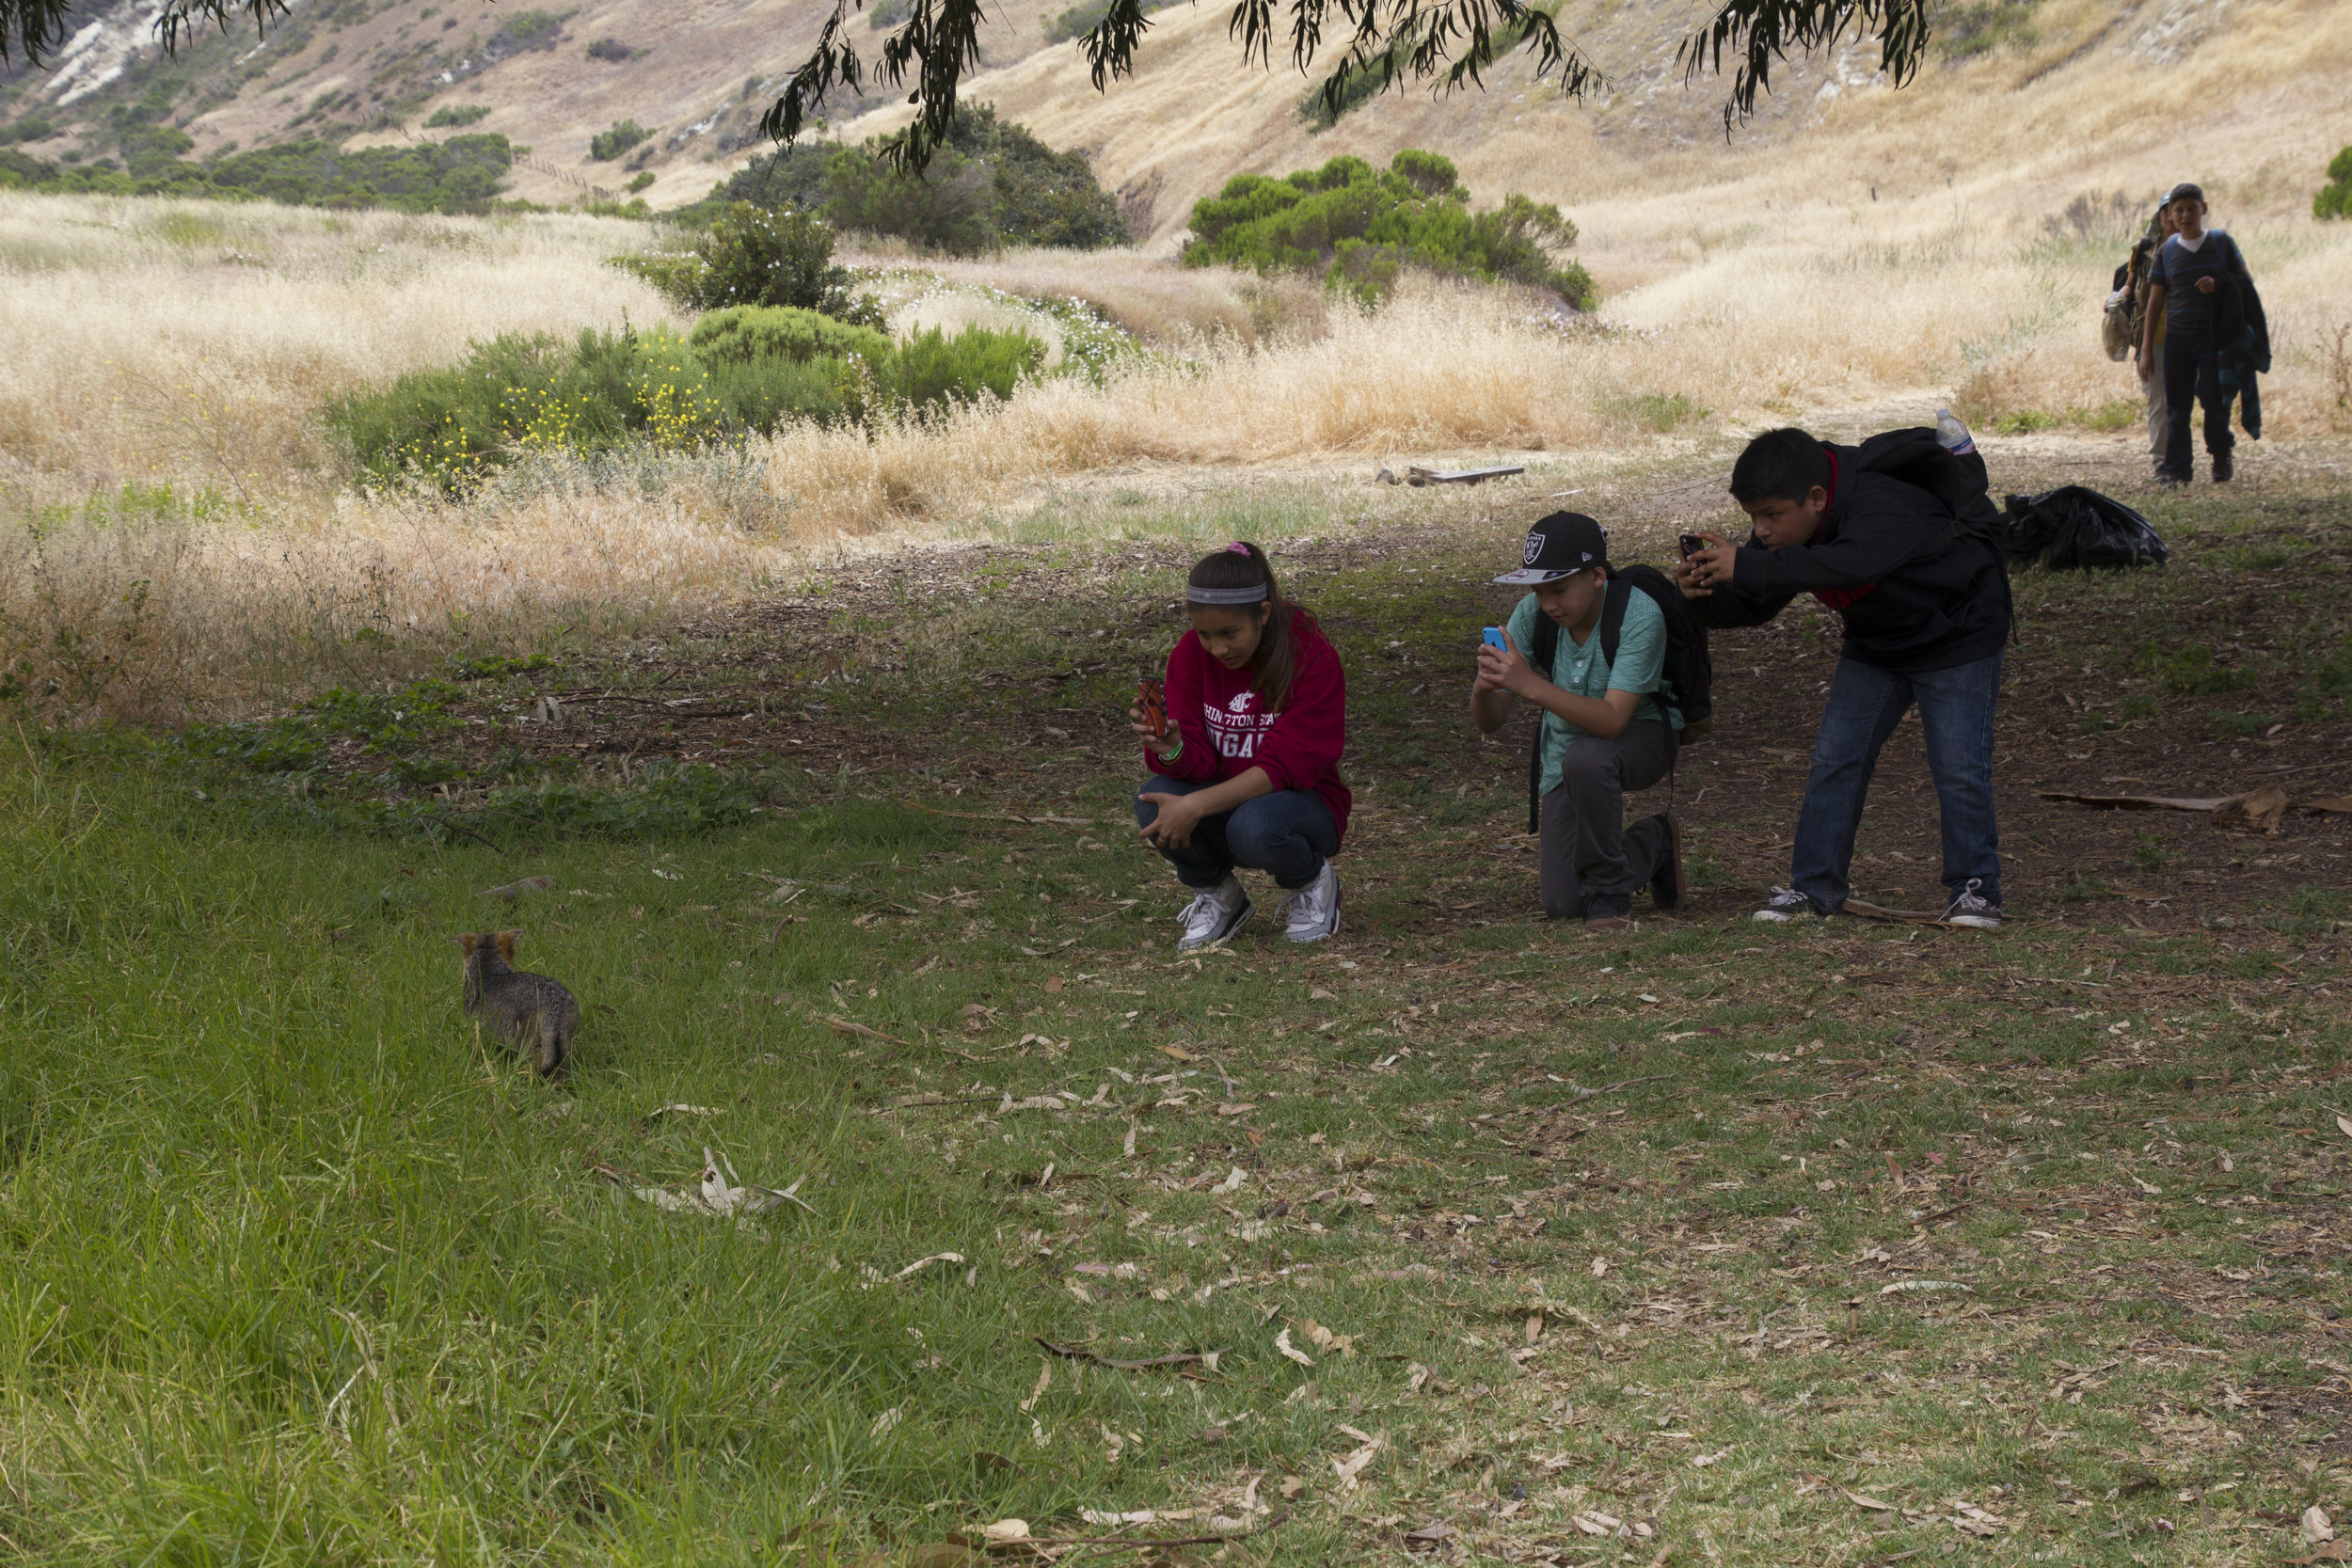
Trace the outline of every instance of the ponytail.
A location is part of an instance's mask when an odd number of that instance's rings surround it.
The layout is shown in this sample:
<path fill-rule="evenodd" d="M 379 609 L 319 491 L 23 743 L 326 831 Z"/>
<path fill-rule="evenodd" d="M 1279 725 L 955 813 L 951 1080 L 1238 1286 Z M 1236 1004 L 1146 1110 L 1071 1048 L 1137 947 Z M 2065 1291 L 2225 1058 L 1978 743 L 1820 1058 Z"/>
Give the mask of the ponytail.
<path fill-rule="evenodd" d="M 1265 615 L 1260 641 L 1250 662 L 1253 687 L 1268 712 L 1280 711 L 1286 704 L 1295 671 L 1296 650 L 1292 618 L 1307 616 L 1304 609 L 1282 597 L 1273 569 L 1263 550 L 1253 543 L 1236 542 L 1206 556 L 1191 569 L 1187 584 L 1192 602 L 1255 610 L 1263 606 Z"/>

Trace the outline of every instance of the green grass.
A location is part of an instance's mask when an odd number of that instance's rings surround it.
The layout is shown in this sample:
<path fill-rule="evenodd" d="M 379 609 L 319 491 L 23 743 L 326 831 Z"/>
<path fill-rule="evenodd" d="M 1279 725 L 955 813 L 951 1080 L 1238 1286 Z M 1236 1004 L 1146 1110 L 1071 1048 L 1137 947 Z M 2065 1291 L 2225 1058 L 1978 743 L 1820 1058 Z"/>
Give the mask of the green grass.
<path fill-rule="evenodd" d="M 1167 563 L 1141 546 L 1069 543 L 1089 502 L 1043 508 L 1027 555 L 889 615 L 845 598 L 830 625 L 855 660 L 773 673 L 803 703 L 857 704 L 870 756 L 770 788 L 751 821 L 625 844 L 504 822 L 499 847 L 337 832 L 224 808 L 209 774 L 124 760 L 107 736 L 5 731 L 0 808 L 0 1536 L 24 1563 L 936 1562 L 931 1547 L 1011 1516 L 1052 1537 L 1213 1533 L 1212 1513 L 1264 1528 L 1226 1562 L 1403 1560 L 1406 1531 L 1443 1521 L 1477 1557 L 1565 1562 L 1942 1560 L 2198 1563 L 2287 1557 L 2302 1508 L 2344 1512 L 2344 890 L 2312 884 L 2272 906 L 2149 934 L 2112 923 L 2106 885 L 2078 879 L 2064 912 L 1985 939 L 1846 923 L 1766 934 L 1740 919 L 1643 923 L 1609 941 L 1526 920 L 1533 867 L 1515 846 L 1516 756 L 1458 789 L 1425 765 L 1455 741 L 1412 686 L 1457 681 L 1463 535 L 1305 558 L 1298 589 L 1336 626 L 1383 628 L 1360 652 L 1348 934 L 1310 953 L 1263 935 L 1182 961 L 1168 950 L 1176 895 L 1126 826 L 1127 753 L 1079 728 L 1166 640 Z M 587 1009 L 573 1079 L 537 1084 L 461 1017 L 453 933 L 519 925 L 524 965 L 564 978 Z M 2203 597 L 2196 567 L 2217 546 L 2183 513 L 2158 518 L 2185 552 L 2169 574 L 2019 578 L 2037 641 L 2111 626 L 2105 682 L 2152 681 L 2139 641 Z M 1177 535 L 1309 530 L 1303 498 L 1101 505 Z M 709 1148 L 745 1180 L 802 1196 L 740 1223 L 640 1202 L 631 1187 L 691 1187 Z M 408 720 L 356 696 L 314 709 L 335 733 L 405 748 Z M 1129 1371 L 1047 1355 L 1039 1338 L 1113 1359 L 1218 1351 L 1216 1366 Z M 1131 608 L 1074 636 L 1046 580 Z M 554 888 L 510 910 L 477 893 L 537 872 Z M 1079 1511 L 1201 1510 L 1197 1518 L 1116 1528 Z M 486 680 L 557 679 L 527 663 L 461 672 Z M 1333 1471 L 1380 1437 L 1353 1489 Z"/>

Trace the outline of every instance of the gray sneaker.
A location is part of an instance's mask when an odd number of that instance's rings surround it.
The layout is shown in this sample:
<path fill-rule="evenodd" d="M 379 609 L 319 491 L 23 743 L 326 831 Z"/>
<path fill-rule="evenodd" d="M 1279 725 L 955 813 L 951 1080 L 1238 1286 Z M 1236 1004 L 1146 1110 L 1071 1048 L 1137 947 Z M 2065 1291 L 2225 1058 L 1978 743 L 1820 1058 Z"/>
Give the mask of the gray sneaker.
<path fill-rule="evenodd" d="M 1180 951 L 1201 947 L 1232 936 L 1249 920 L 1254 909 L 1239 880 L 1229 872 L 1223 881 L 1214 888 L 1200 892 L 1179 917 L 1184 930 L 1177 944 Z"/>
<path fill-rule="evenodd" d="M 1340 929 L 1342 893 L 1339 878 L 1327 860 L 1315 879 L 1305 888 L 1293 893 L 1285 902 L 1285 934 L 1290 942 L 1303 943 L 1324 941 Z"/>
<path fill-rule="evenodd" d="M 1756 922 L 1785 925 L 1806 915 L 1819 917 L 1820 913 L 1806 895 L 1790 888 L 1775 886 L 1764 906 L 1751 917 Z"/>
<path fill-rule="evenodd" d="M 1954 897 L 1945 917 L 1944 924 L 1976 929 L 1998 930 L 2002 924 L 2000 909 L 1979 895 L 1980 879 L 1971 879 Z"/>

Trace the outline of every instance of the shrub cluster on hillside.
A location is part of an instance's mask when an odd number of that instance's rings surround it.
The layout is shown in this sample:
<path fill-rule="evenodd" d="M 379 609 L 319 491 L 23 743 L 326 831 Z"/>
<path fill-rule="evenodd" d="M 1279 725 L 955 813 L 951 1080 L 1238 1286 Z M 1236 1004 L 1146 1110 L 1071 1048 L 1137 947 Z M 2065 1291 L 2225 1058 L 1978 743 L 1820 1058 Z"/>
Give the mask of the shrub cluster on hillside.
<path fill-rule="evenodd" d="M 1581 310 L 1594 303 L 1594 285 L 1585 268 L 1554 257 L 1577 240 L 1576 227 L 1555 208 L 1513 192 L 1493 211 L 1472 212 L 1451 160 L 1407 148 L 1382 172 L 1354 155 L 1334 158 L 1318 170 L 1301 170 L 1279 180 L 1252 175 L 1237 176 L 1215 198 L 1196 204 L 1182 259 L 1190 265 L 1227 264 L 1263 272 L 1295 271 L 1322 275 L 1327 287 L 1373 303 L 1384 296 L 1406 267 L 1491 281 L 1510 281 L 1549 289 Z"/>
<path fill-rule="evenodd" d="M 2346 146 L 2331 160 L 2327 168 L 2329 182 L 2315 195 L 2312 205 L 2314 215 L 2320 218 L 2352 218 L 2352 146 Z"/>
<path fill-rule="evenodd" d="M 1110 0 L 1081 0 L 1045 24 L 1044 36 L 1049 44 L 1069 41 L 1090 32 L 1101 24 L 1108 11 Z M 1145 15 L 1176 4 L 1178 0 L 1142 0 L 1139 8 Z"/>
<path fill-rule="evenodd" d="M 879 145 L 803 144 L 779 150 L 724 182 L 691 216 L 722 203 L 747 201 L 762 206 L 809 208 L 840 227 L 900 239 L 954 255 L 981 254 L 1008 245 L 1096 248 L 1127 243 L 1129 235 L 1115 199 L 1100 186 L 1083 154 L 1055 151 L 1017 123 L 1000 119 L 989 104 L 961 107 L 941 151 L 921 176 L 894 169 L 881 158 Z"/>
<path fill-rule="evenodd" d="M 1367 55 L 1352 53 L 1345 57 L 1346 71 L 1336 94 L 1329 93 L 1327 81 L 1310 90 L 1297 104 L 1297 116 L 1316 133 L 1325 131 L 1394 83 L 1409 85 L 1421 80 L 1412 73 L 1411 58 L 1423 39 L 1421 30 L 1409 26 L 1395 33 L 1383 50 Z M 1482 62 L 1504 58 L 1523 42 L 1528 25 L 1523 19 L 1493 29 Z M 1556 2 L 1534 7 L 1548 13 L 1556 12 Z"/>
<path fill-rule="evenodd" d="M 590 159 L 601 162 L 617 159 L 646 140 L 655 134 L 631 119 L 624 119 L 616 122 L 606 131 L 592 135 L 590 145 Z"/>
<path fill-rule="evenodd" d="M 234 153 L 203 165 L 178 157 L 194 144 L 183 132 L 157 125 L 123 141 L 127 167 L 106 161 L 72 167 L 31 157 L 16 149 L 0 149 L 0 188 L 26 188 L 44 192 L 268 199 L 287 204 L 343 208 L 384 207 L 409 213 L 480 214 L 488 212 L 512 166 L 513 150 L 503 135 L 475 134 L 434 141 L 347 151 L 326 140 L 305 140 Z"/>
<path fill-rule="evenodd" d="M 505 335 L 474 345 L 463 362 L 405 374 L 389 387 L 347 397 L 327 410 L 327 424 L 347 439 L 360 472 L 379 482 L 416 478 L 460 492 L 494 467 L 533 451 L 580 456 L 632 446 L 689 450 L 771 432 L 791 419 L 834 423 L 1009 395 L 1043 364 L 1045 346 L 1030 336 L 972 327 L 951 340 L 936 328 L 898 344 L 882 332 L 793 307 L 747 306 L 706 314 L 684 340 L 666 329 L 608 333 L 587 328 L 569 345 L 548 335 Z"/>

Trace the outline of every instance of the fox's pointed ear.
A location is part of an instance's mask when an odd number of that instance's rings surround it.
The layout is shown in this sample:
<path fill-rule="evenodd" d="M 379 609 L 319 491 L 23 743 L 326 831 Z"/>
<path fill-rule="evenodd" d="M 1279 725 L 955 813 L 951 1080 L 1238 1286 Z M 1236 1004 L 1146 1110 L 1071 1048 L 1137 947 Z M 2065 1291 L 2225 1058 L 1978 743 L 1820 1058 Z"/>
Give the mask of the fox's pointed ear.
<path fill-rule="evenodd" d="M 472 934 L 454 935 L 450 939 L 460 947 L 462 952 L 470 957 L 478 942 L 478 938 Z"/>
<path fill-rule="evenodd" d="M 496 946 L 501 958 L 511 962 L 514 957 L 516 940 L 521 933 L 519 929 L 499 931 L 496 935 Z"/>

